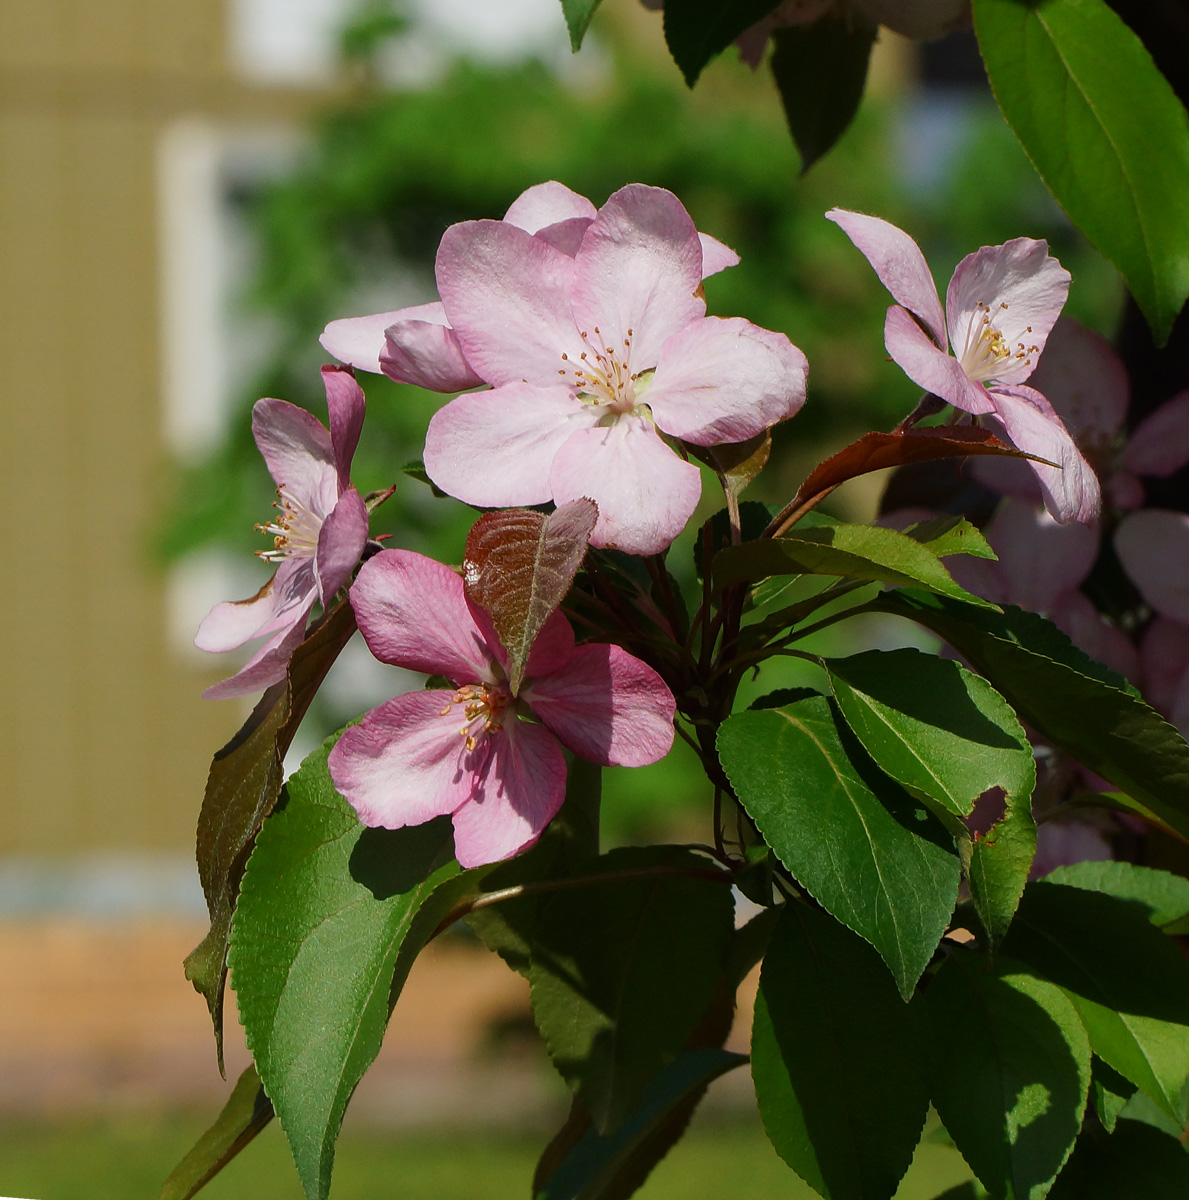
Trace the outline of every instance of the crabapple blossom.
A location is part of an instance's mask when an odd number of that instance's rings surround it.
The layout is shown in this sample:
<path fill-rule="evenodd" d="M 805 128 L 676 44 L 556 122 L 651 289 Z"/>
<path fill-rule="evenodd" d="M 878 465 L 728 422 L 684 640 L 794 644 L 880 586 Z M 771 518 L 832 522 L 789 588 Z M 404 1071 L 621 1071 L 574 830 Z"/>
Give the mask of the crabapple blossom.
<path fill-rule="evenodd" d="M 403 319 L 387 326 L 385 360 L 418 367 L 402 374 L 409 382 L 460 382 L 459 363 L 492 389 L 459 396 L 434 415 L 427 433 L 424 465 L 435 485 L 481 508 L 528 505 L 590 497 L 600 509 L 591 544 L 641 554 L 663 551 L 689 520 L 700 496 L 701 474 L 665 438 L 703 446 L 745 440 L 797 412 L 805 400 L 806 358 L 786 337 L 737 318 L 706 317 L 701 282 L 705 274 L 736 261 L 732 252 L 699 234 L 679 200 L 666 190 L 635 184 L 619 189 L 600 210 L 558 184 L 544 184 L 519 198 L 503 221 L 468 221 L 448 228 L 439 247 L 436 268 L 443 325 Z M 333 353 L 347 353 L 345 327 L 330 326 L 322 341 Z M 369 318 L 373 337 L 383 318 Z"/>
<path fill-rule="evenodd" d="M 304 638 L 307 618 L 316 600 L 325 606 L 346 582 L 361 557 L 367 541 L 368 515 L 364 502 L 350 482 L 350 466 L 364 420 L 365 395 L 348 369 L 328 366 L 321 369 L 329 411 L 329 431 L 310 412 L 282 400 L 261 398 L 252 409 L 253 436 L 277 487 L 277 517 L 256 529 L 273 537 L 272 548 L 257 552 L 262 559 L 278 564 L 275 574 L 251 599 L 217 604 L 201 623 L 194 644 L 210 652 L 228 651 L 262 636 L 268 639 L 236 674 L 203 692 L 206 698 L 227 698 L 254 693 L 284 679 L 290 656 Z"/>
<path fill-rule="evenodd" d="M 515 696 L 508 687 L 506 654 L 486 613 L 466 599 L 462 579 L 448 567 L 415 553 L 396 549 L 382 552 L 363 565 L 350 593 L 357 620 L 372 653 L 384 663 L 446 677 L 454 686 L 399 695 L 367 713 L 359 724 L 346 730 L 329 756 L 333 782 L 367 825 L 395 828 L 420 824 L 443 814 L 453 817 L 456 858 L 465 868 L 505 859 L 531 847 L 560 807 L 565 794 L 566 767 L 562 746 L 599 765 L 645 765 L 661 759 L 673 744 L 675 701 L 657 672 L 616 645 L 576 645 L 570 623 L 557 611 L 547 619 L 530 652 L 523 683 Z"/>
<path fill-rule="evenodd" d="M 1100 506 L 1099 481 L 1046 396 L 1024 384 L 1034 370 L 1068 292 L 1070 274 L 1049 254 L 1045 242 L 1024 237 L 976 251 L 960 261 L 949 284 L 944 314 L 933 279 L 919 246 L 903 231 L 878 218 L 835 208 L 825 215 L 839 225 L 866 257 L 897 303 L 888 309 L 884 341 L 890 355 L 913 381 L 935 396 L 972 415 L 993 417 L 1017 449 L 1047 461 L 1030 463 L 1044 497 L 1045 508 L 1061 523 L 1095 520 Z"/>

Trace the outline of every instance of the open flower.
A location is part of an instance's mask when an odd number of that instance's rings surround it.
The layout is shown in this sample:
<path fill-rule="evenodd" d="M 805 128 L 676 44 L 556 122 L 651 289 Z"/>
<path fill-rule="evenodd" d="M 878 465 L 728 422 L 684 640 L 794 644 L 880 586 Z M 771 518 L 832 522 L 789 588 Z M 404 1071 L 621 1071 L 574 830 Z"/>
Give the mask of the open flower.
<path fill-rule="evenodd" d="M 252 425 L 256 443 L 277 486 L 277 517 L 256 529 L 273 536 L 273 547 L 256 553 L 263 559 L 278 564 L 275 574 L 253 598 L 217 604 L 201 623 L 194 643 L 203 650 L 215 652 L 230 650 L 262 636 L 268 639 L 237 674 L 204 691 L 206 698 L 226 698 L 253 693 L 284 679 L 289 659 L 304 637 L 307 618 L 316 600 L 324 606 L 347 581 L 363 552 L 367 540 L 368 514 L 358 491 L 350 484 L 350 466 L 364 418 L 365 396 L 348 369 L 326 366 L 322 370 L 329 412 L 330 431 L 304 409 L 277 399 L 261 399 L 253 406 Z"/>
<path fill-rule="evenodd" d="M 531 846 L 561 806 L 565 791 L 566 767 L 561 745 L 600 765 L 642 766 L 661 759 L 672 745 L 675 701 L 656 671 L 615 645 L 576 645 L 568 621 L 555 611 L 546 622 L 532 648 L 519 694 L 513 697 L 507 683 L 505 653 L 486 614 L 466 600 L 461 578 L 447 567 L 410 551 L 388 550 L 366 562 L 350 592 L 360 629 L 375 657 L 388 664 L 445 677 L 455 686 L 399 695 L 366 714 L 361 723 L 346 730 L 331 753 L 328 764 L 334 783 L 367 825 L 398 828 L 452 815 L 457 860 L 465 867 L 503 860 Z"/>
<path fill-rule="evenodd" d="M 976 416 L 989 415 L 1000 424 L 1015 448 L 1048 461 L 1030 463 L 1044 496 L 1045 507 L 1059 523 L 1095 520 L 1101 495 L 1097 479 L 1055 410 L 1042 393 L 1023 385 L 1034 370 L 1067 295 L 1070 275 L 1047 251 L 1046 242 L 1023 238 L 979 250 L 960 261 L 948 286 L 944 314 L 931 273 L 917 244 L 900 229 L 878 218 L 834 208 L 828 214 L 864 254 L 897 303 L 888 309 L 884 341 L 890 355 L 916 384 L 959 409 Z"/>
<path fill-rule="evenodd" d="M 705 273 L 734 262 L 733 252 L 699 234 L 677 198 L 665 190 L 634 184 L 617 191 L 599 211 L 556 183 L 523 194 L 503 221 L 468 221 L 448 228 L 439 247 L 436 268 L 443 324 L 406 318 L 387 327 L 384 366 L 399 361 L 407 382 L 446 381 L 459 363 L 492 389 L 459 396 L 434 415 L 427 433 L 424 464 L 433 483 L 457 498 L 481 507 L 519 506 L 590 497 L 600 509 L 591 544 L 642 554 L 660 552 L 681 531 L 696 507 L 701 485 L 699 470 L 670 447 L 662 435 L 699 445 L 744 441 L 799 410 L 805 396 L 806 358 L 786 338 L 740 319 L 706 318 L 701 282 Z M 348 352 L 345 329 L 330 326 L 322 341 L 335 354 Z"/>

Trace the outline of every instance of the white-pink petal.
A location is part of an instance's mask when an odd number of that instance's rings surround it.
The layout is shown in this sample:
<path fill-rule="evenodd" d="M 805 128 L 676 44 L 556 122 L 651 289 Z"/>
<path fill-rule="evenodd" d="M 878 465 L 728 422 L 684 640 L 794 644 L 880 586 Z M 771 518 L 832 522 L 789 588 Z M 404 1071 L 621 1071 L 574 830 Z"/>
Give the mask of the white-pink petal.
<path fill-rule="evenodd" d="M 743 441 L 795 414 L 805 402 L 807 358 L 782 334 L 765 330 L 741 318 L 708 317 L 691 322 L 664 342 L 651 384 L 640 398 L 650 406 L 659 429 L 698 446 Z"/>
<path fill-rule="evenodd" d="M 1165 477 L 1180 469 L 1189 461 L 1189 391 L 1182 391 L 1146 417 L 1134 431 L 1120 455 L 1120 462 L 1123 467 L 1139 475 Z"/>
<path fill-rule="evenodd" d="M 554 500 L 559 504 L 585 496 L 596 502 L 600 514 L 589 544 L 596 547 L 613 547 L 632 554 L 655 554 L 667 547 L 685 526 L 695 509 L 702 489 L 699 469 L 678 457 L 662 440 L 649 422 L 639 417 L 622 417 L 613 425 L 582 430 L 570 436 L 554 457 L 549 479 Z"/>
<path fill-rule="evenodd" d="M 442 323 L 421 319 L 406 319 L 396 322 L 386 330 L 384 345 L 380 358 L 380 370 L 394 382 L 410 384 L 434 391 L 445 393 L 457 392 L 480 386 L 483 382 L 467 363 L 455 331 L 444 323 L 444 313 Z"/>
<path fill-rule="evenodd" d="M 302 619 L 281 629 L 270 640 L 260 647 L 244 666 L 232 676 L 204 690 L 202 694 L 204 699 L 215 700 L 228 699 L 257 693 L 285 679 L 291 657 L 305 637 L 305 621 L 302 613 Z"/>
<path fill-rule="evenodd" d="M 319 533 L 317 550 L 314 560 L 314 570 L 320 602 L 326 607 L 335 594 L 348 580 L 352 571 L 362 556 L 367 540 L 369 518 L 365 505 L 357 490 L 352 487 L 343 493 L 332 511 L 325 520 Z"/>
<path fill-rule="evenodd" d="M 1189 623 L 1189 513 L 1159 509 L 1145 509 L 1127 514 L 1116 529 L 1114 544 L 1125 571 L 1150 606 L 1161 615 Z"/>
<path fill-rule="evenodd" d="M 311 559 L 284 558 L 273 576 L 254 596 L 244 600 L 223 602 L 214 606 L 201 623 L 195 638 L 195 645 L 206 652 L 222 652 L 236 648 L 258 637 L 265 637 L 303 621 L 318 593 Z"/>
<path fill-rule="evenodd" d="M 593 219 L 596 214 L 596 207 L 591 201 L 557 181 L 548 181 L 529 188 L 514 201 L 505 214 L 504 221 L 533 234 L 549 226 L 575 218 Z"/>
<path fill-rule="evenodd" d="M 393 548 L 377 554 L 363 565 L 349 593 L 357 622 L 373 655 L 382 662 L 427 674 L 440 674 L 460 685 L 493 681 L 492 653 L 465 600 L 461 577 L 444 565 L 414 552 Z"/>
<path fill-rule="evenodd" d="M 325 350 L 340 361 L 358 369 L 376 373 L 381 372 L 380 357 L 385 343 L 385 330 L 395 322 L 412 317 L 424 320 L 431 319 L 422 315 L 422 311 L 433 306 L 425 305 L 364 316 L 338 319 L 327 324 L 319 340 Z"/>
<path fill-rule="evenodd" d="M 698 236 L 702 250 L 702 278 L 704 279 L 738 264 L 740 260 L 739 255 L 732 249 L 710 235 L 700 232 Z"/>
<path fill-rule="evenodd" d="M 972 414 L 990 413 L 995 408 L 985 389 L 970 380 L 957 360 L 934 344 L 911 313 L 896 304 L 887 310 L 884 333 L 885 345 L 889 354 L 914 383 L 954 406 Z"/>
<path fill-rule="evenodd" d="M 1184 732 L 1189 726 L 1189 624 L 1164 617 L 1156 617 L 1144 633 L 1139 649 L 1142 691 L 1147 701 Z"/>
<path fill-rule="evenodd" d="M 330 437 L 340 492 L 350 488 L 350 468 L 360 435 L 365 414 L 365 395 L 349 369 L 323 365 L 321 372 L 327 399 Z"/>
<path fill-rule="evenodd" d="M 329 432 L 313 414 L 297 406 L 279 399 L 260 399 L 252 409 L 252 427 L 254 439 L 274 481 L 319 516 L 325 516 L 336 502 L 338 494 L 338 476 Z"/>

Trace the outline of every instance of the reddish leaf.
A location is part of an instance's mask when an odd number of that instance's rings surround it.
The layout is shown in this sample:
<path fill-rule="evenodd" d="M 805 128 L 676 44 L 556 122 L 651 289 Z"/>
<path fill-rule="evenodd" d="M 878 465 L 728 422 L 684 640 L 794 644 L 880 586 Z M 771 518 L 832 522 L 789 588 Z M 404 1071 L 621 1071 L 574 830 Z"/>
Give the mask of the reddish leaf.
<path fill-rule="evenodd" d="M 548 516 L 529 510 L 515 509 L 486 513 L 476 522 L 468 536 L 464 564 L 464 581 L 467 597 L 490 614 L 509 659 L 509 684 L 514 694 L 518 691 L 532 645 L 546 620 L 566 596 L 584 555 L 599 512 L 594 502 L 584 498 L 568 502 Z"/>
<path fill-rule="evenodd" d="M 197 864 L 212 925 L 207 935 L 185 960 L 186 975 L 207 1002 L 214 1027 L 219 1065 L 222 1072 L 222 1026 L 228 940 L 240 879 L 256 835 L 281 791 L 283 758 L 324 676 L 356 629 L 355 618 L 349 601 L 344 598 L 308 635 L 291 658 L 287 680 L 269 687 L 235 737 L 213 756 L 197 828 Z"/>

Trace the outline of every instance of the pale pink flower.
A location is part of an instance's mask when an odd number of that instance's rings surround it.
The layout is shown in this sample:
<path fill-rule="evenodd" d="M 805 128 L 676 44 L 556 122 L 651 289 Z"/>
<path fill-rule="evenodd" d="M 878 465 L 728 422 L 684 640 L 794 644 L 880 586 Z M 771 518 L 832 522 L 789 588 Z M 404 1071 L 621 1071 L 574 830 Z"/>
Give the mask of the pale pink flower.
<path fill-rule="evenodd" d="M 805 356 L 784 337 L 743 320 L 706 317 L 701 282 L 705 274 L 736 261 L 733 252 L 699 234 L 678 199 L 667 191 L 634 183 L 616 192 L 600 210 L 556 183 L 525 192 L 503 221 L 466 221 L 445 231 L 436 260 L 443 324 L 426 335 L 425 322 L 398 321 L 386 328 L 386 361 L 417 364 L 416 382 L 447 377 L 458 362 L 493 389 L 459 396 L 434 415 L 427 433 L 424 464 L 431 479 L 449 494 L 480 507 L 520 506 L 590 497 L 600 510 L 590 544 L 644 554 L 662 551 L 684 527 L 700 498 L 701 473 L 661 436 L 701 445 L 743 441 L 797 412 L 805 400 Z M 333 325 L 322 341 L 335 354 L 349 350 Z"/>
<path fill-rule="evenodd" d="M 1050 513 L 1058 522 L 1094 521 L 1100 509 L 1098 480 L 1052 405 L 1041 393 L 1023 384 L 1034 370 L 1067 295 L 1070 275 L 1047 251 L 1046 242 L 1024 238 L 979 250 L 960 261 L 948 286 L 944 314 L 931 273 L 917 244 L 899 228 L 874 217 L 834 208 L 826 215 L 841 227 L 869 261 L 897 303 L 888 309 L 884 341 L 890 355 L 913 381 L 932 394 L 970 414 L 995 418 L 1015 447 L 1055 465 L 1030 462 Z"/>
<path fill-rule="evenodd" d="M 367 825 L 396 829 L 451 814 L 457 859 L 465 868 L 505 859 L 531 846 L 563 804 L 566 769 L 562 746 L 599 765 L 641 766 L 660 760 L 672 745 L 675 702 L 657 672 L 615 645 L 575 645 L 570 623 L 557 611 L 549 617 L 532 647 L 520 693 L 513 697 L 507 684 L 506 655 L 485 612 L 467 601 L 461 577 L 447 567 L 410 551 L 390 550 L 376 555 L 363 566 L 350 592 L 358 623 L 372 653 L 384 663 L 447 678 L 455 686 L 399 695 L 366 714 L 361 723 L 344 731 L 328 761 L 334 783 Z"/>
<path fill-rule="evenodd" d="M 203 692 L 206 698 L 225 698 L 254 693 L 284 679 L 290 656 L 304 638 L 307 619 L 316 600 L 325 607 L 346 582 L 361 557 L 367 540 L 368 516 L 364 502 L 350 482 L 350 466 L 364 420 L 364 394 L 348 369 L 326 366 L 322 370 L 329 412 L 329 432 L 310 412 L 278 399 L 261 399 L 253 406 L 252 425 L 256 443 L 277 486 L 276 518 L 256 528 L 273 536 L 273 546 L 258 556 L 278 564 L 275 574 L 256 595 L 244 601 L 218 603 L 201 623 L 194 644 L 211 653 L 230 650 L 262 636 L 268 639 L 238 673 Z"/>

